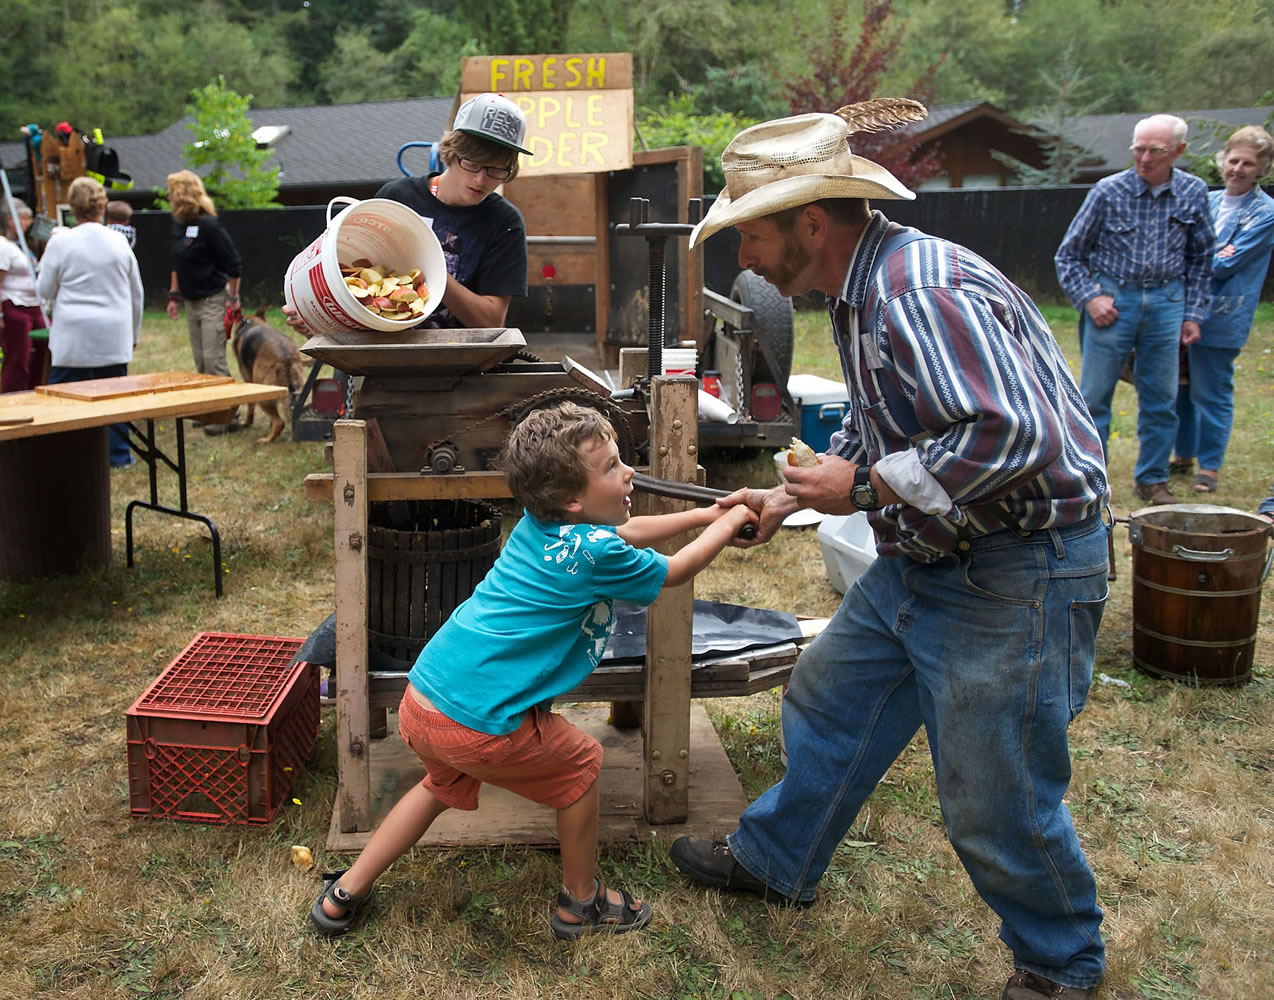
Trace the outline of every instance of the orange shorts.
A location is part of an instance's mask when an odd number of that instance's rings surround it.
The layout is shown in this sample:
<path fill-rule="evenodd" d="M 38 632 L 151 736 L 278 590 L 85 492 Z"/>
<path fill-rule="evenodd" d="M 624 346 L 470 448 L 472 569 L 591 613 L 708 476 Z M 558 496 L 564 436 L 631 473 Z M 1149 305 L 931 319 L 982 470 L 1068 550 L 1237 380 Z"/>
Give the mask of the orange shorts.
<path fill-rule="evenodd" d="M 518 729 L 505 735 L 491 735 L 465 727 L 423 702 L 410 684 L 398 711 L 400 737 L 421 759 L 428 773 L 422 783 L 447 806 L 462 810 L 477 810 L 480 785 L 487 783 L 509 790 L 532 801 L 558 810 L 577 801 L 597 778 L 604 757 L 599 743 L 558 714 L 532 708 Z"/>

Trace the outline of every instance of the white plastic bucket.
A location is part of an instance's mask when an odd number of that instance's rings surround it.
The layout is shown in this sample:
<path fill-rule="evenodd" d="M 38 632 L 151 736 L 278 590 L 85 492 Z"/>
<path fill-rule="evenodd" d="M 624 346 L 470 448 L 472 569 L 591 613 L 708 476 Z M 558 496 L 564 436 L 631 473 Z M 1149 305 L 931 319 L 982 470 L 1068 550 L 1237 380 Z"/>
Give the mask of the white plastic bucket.
<path fill-rule="evenodd" d="M 664 348 L 662 352 L 663 374 L 668 375 L 696 375 L 697 353 L 694 348 Z"/>
<path fill-rule="evenodd" d="M 369 330 L 384 332 L 398 332 L 413 328 L 438 307 L 446 290 L 447 272 L 442 249 L 430 226 L 414 210 L 389 199 L 358 200 L 337 196 L 327 206 L 328 223 L 324 233 L 293 259 L 285 276 L 284 291 L 287 304 L 295 308 L 311 333 Z M 340 262 L 364 258 L 392 272 L 403 273 L 420 268 L 428 291 L 424 312 L 406 320 L 389 320 L 367 309 L 348 290 L 340 271 Z M 339 203 L 347 205 L 333 219 L 331 210 Z"/>

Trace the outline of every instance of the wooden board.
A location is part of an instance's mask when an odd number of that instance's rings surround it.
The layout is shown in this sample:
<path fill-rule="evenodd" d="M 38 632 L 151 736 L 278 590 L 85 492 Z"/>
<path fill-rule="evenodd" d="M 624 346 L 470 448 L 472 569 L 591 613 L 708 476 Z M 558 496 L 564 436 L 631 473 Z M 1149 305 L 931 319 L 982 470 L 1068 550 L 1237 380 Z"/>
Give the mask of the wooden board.
<path fill-rule="evenodd" d="M 30 391 L 0 394 L 0 442 L 143 419 L 194 417 L 226 410 L 239 405 L 287 397 L 286 387 L 226 381 L 164 391 L 89 400 L 66 398 Z"/>
<path fill-rule="evenodd" d="M 123 397 L 155 392 L 161 392 L 205 386 L 232 383 L 234 379 L 228 376 L 169 371 L 165 372 L 130 375 L 99 379 L 37 386 L 34 391 L 46 395 L 90 401 Z"/>
<path fill-rule="evenodd" d="M 601 777 L 600 841 L 611 843 L 640 842 L 659 836 L 668 839 L 688 833 L 710 836 L 732 831 L 748 801 L 703 706 L 691 705 L 690 810 L 684 822 L 657 826 L 647 823 L 642 816 L 642 730 L 618 730 L 607 723 L 608 708 L 598 706 L 576 707 L 563 712 L 571 721 L 600 741 L 605 753 Z M 446 811 L 417 845 L 426 848 L 495 846 L 511 843 L 553 847 L 557 842 L 554 811 L 497 788 L 483 785 L 477 812 Z M 424 776 L 417 756 L 396 736 L 396 721 L 390 720 L 391 737 L 371 742 L 372 827 L 376 827 L 405 791 Z M 371 833 L 341 833 L 338 807 L 334 812 L 327 843 L 328 850 L 347 852 L 362 850 Z"/>

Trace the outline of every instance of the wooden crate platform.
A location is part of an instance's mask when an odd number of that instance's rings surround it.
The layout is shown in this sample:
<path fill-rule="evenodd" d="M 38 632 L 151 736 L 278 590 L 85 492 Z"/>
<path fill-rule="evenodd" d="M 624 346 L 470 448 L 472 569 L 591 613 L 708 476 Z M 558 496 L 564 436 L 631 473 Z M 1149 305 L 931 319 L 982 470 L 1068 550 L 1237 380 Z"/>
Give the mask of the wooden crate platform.
<path fill-rule="evenodd" d="M 601 780 L 600 840 L 609 843 L 641 842 L 657 835 L 670 839 L 688 833 L 705 836 L 731 832 L 748 801 L 703 706 L 690 705 L 690 764 L 689 817 L 684 823 L 653 826 L 642 819 L 642 730 L 619 730 L 607 723 L 608 706 L 568 708 L 563 714 L 600 741 L 605 751 Z M 498 788 L 484 786 L 477 812 L 447 811 L 417 845 L 424 848 L 477 847 L 510 844 L 556 847 L 555 812 Z M 371 819 L 375 829 L 404 791 L 424 776 L 417 756 L 396 736 L 396 721 L 390 719 L 390 737 L 371 743 Z M 347 852 L 362 850 L 370 837 L 370 832 L 341 833 L 335 808 L 327 842 L 328 850 Z"/>

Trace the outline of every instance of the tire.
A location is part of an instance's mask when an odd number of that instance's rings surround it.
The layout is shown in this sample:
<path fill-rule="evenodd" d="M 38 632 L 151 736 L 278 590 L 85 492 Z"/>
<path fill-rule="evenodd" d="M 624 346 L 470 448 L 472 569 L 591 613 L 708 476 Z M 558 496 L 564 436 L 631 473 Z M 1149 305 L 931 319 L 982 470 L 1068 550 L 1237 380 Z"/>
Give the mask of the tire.
<path fill-rule="evenodd" d="M 775 382 L 785 387 L 791 374 L 794 334 L 794 311 L 791 300 L 781 295 L 775 287 L 751 271 L 744 271 L 739 273 L 732 285 L 730 299 L 753 310 L 754 318 L 754 333 L 760 346 L 766 348 L 779 370 L 770 372 Z M 761 363 L 767 368 L 773 367 L 765 359 L 765 353 L 760 353 Z"/>

